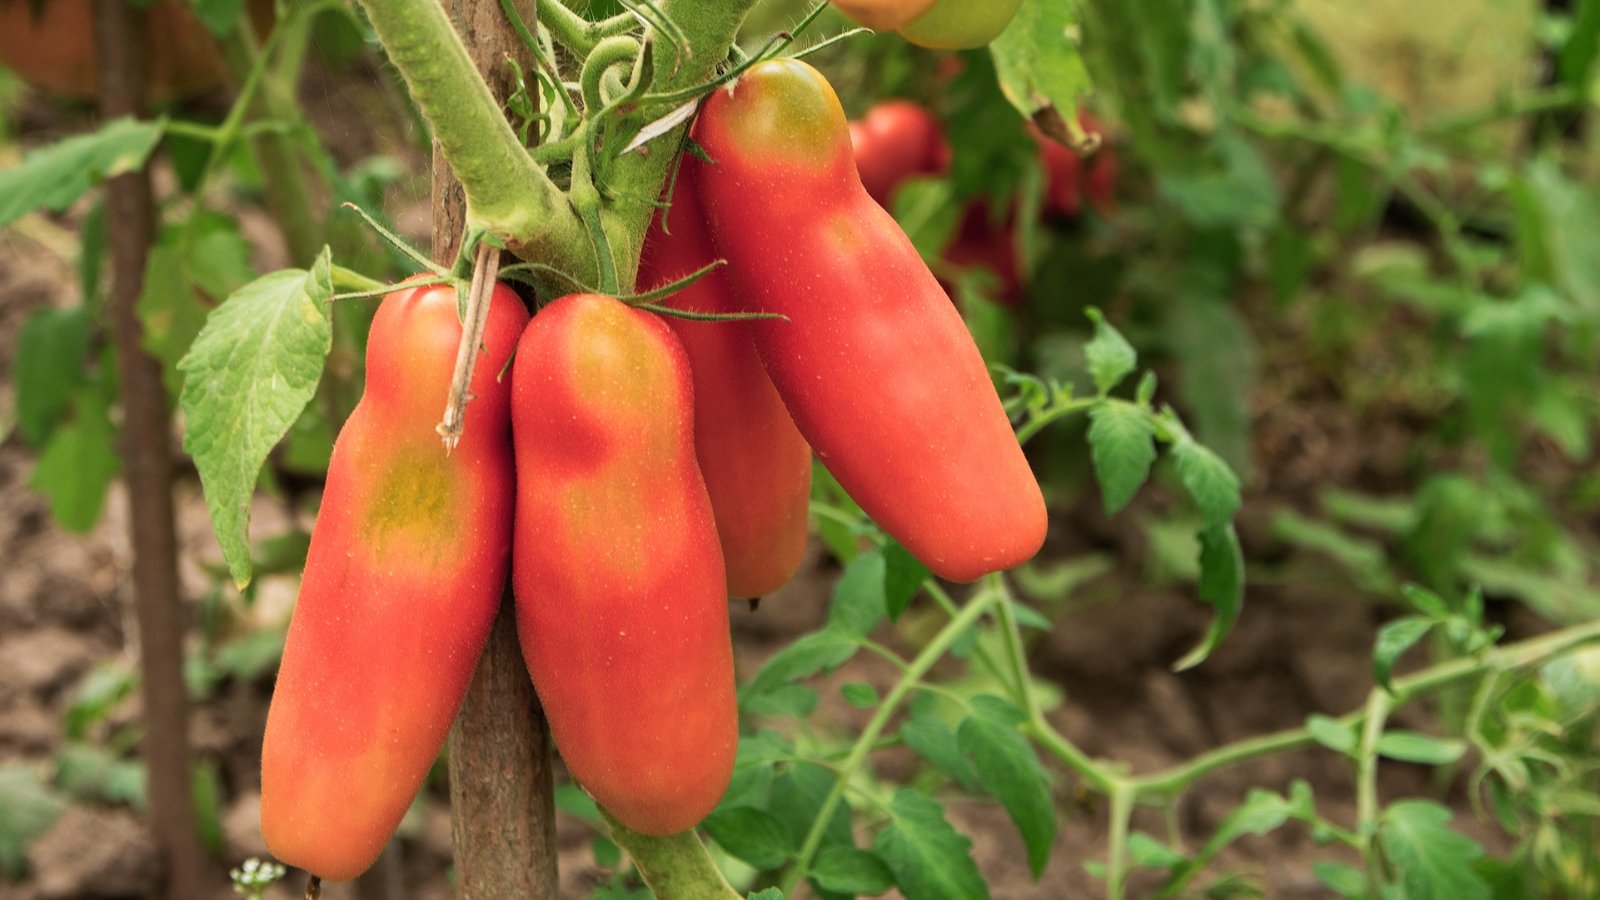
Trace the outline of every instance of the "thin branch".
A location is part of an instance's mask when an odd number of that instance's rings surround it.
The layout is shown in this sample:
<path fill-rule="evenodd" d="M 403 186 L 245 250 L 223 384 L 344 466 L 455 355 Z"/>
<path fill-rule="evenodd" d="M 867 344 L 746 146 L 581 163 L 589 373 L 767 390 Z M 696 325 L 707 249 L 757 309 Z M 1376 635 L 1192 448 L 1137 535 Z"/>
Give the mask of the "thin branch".
<path fill-rule="evenodd" d="M 447 452 L 456 447 L 464 430 L 465 408 L 472 398 L 470 388 L 480 346 L 490 310 L 493 291 L 497 281 L 501 251 L 486 241 L 480 241 L 477 246 L 472 280 L 467 301 L 462 333 L 443 419 L 436 429 L 443 439 Z"/>

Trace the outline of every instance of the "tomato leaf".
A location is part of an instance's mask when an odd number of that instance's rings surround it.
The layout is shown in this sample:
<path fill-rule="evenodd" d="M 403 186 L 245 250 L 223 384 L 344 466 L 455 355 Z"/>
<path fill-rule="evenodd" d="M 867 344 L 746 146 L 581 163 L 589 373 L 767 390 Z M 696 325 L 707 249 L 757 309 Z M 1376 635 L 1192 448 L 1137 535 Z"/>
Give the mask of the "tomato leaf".
<path fill-rule="evenodd" d="M 1422 616 L 1407 616 L 1385 624 L 1378 633 L 1373 654 L 1374 677 L 1377 683 L 1387 691 L 1392 691 L 1391 676 L 1394 665 L 1404 653 L 1413 646 L 1433 628 L 1435 621 Z"/>
<path fill-rule="evenodd" d="M 7 225 L 34 209 L 64 210 L 105 178 L 140 169 L 162 136 L 163 121 L 140 122 L 130 118 L 119 118 L 103 125 L 98 131 L 69 138 L 28 154 L 19 165 L 0 172 L 0 226 Z"/>
<path fill-rule="evenodd" d="M 1011 24 L 990 46 L 1000 86 L 1007 99 L 1026 117 L 1031 118 L 1043 108 L 1054 106 L 1065 120 L 1075 120 L 1077 100 L 1091 91 L 1093 85 L 1081 55 L 1077 39 L 1080 29 L 1075 5 L 1054 0 L 1024 0 Z"/>
<path fill-rule="evenodd" d="M 874 895 L 884 893 L 894 886 L 894 877 L 881 858 L 871 852 L 848 846 L 833 846 L 820 853 L 810 868 L 808 874 L 811 880 L 824 890 L 846 895 Z"/>
<path fill-rule="evenodd" d="M 19 764 L 0 765 L 0 875 L 13 880 L 26 873 L 26 848 L 52 826 L 65 807 L 65 802 L 40 781 L 29 767 Z"/>
<path fill-rule="evenodd" d="M 69 530 L 84 532 L 93 527 L 99 517 L 107 491 L 120 470 L 120 457 L 117 451 L 115 430 L 109 418 L 109 407 L 99 387 L 91 384 L 78 390 L 72 421 L 56 428 L 43 449 L 28 484 L 46 496 L 55 520 Z"/>
<path fill-rule="evenodd" d="M 875 549 L 859 556 L 848 564 L 834 591 L 827 624 L 828 629 L 860 639 L 870 633 L 886 615 L 885 587 L 887 575 L 886 559 L 883 553 Z"/>
<path fill-rule="evenodd" d="M 1228 525 L 1241 505 L 1239 480 L 1230 467 L 1211 450 L 1190 439 L 1179 441 L 1171 450 L 1182 483 L 1199 508 L 1208 528 Z"/>
<path fill-rule="evenodd" d="M 1175 670 L 1182 671 L 1203 662 L 1228 634 L 1237 620 L 1242 606 L 1244 585 L 1244 563 L 1236 532 L 1230 524 L 1220 527 L 1207 527 L 1200 532 L 1200 576 L 1197 592 L 1200 599 L 1213 606 L 1213 620 L 1203 641 L 1174 665 Z"/>
<path fill-rule="evenodd" d="M 968 759 L 960 749 L 955 732 L 937 719 L 920 717 L 908 722 L 900 728 L 900 738 L 930 765 L 959 782 L 967 790 L 976 791 L 979 784 L 977 775 Z"/>
<path fill-rule="evenodd" d="M 332 295 L 329 253 L 325 250 L 312 270 L 282 270 L 259 278 L 234 293 L 212 313 L 179 367 L 184 379 L 181 401 L 185 417 L 185 446 L 199 470 L 215 530 L 236 585 L 242 588 L 251 578 L 248 530 L 253 489 L 266 458 L 313 396 L 331 346 L 332 330 L 326 307 Z"/>
<path fill-rule="evenodd" d="M 891 540 L 883 551 L 886 567 L 884 575 L 884 591 L 887 613 L 891 621 L 896 621 L 920 591 L 923 584 L 930 576 L 929 569 L 896 541 Z"/>
<path fill-rule="evenodd" d="M 93 317 L 85 306 L 64 310 L 45 308 L 34 311 L 24 322 L 17 337 L 17 348 L 12 370 L 15 385 L 17 418 L 22 437 L 37 447 L 46 440 L 57 423 L 69 412 L 75 391 L 86 379 L 86 359 Z"/>
<path fill-rule="evenodd" d="M 707 833 L 727 852 L 761 870 L 772 869 L 782 865 L 789 853 L 789 840 L 783 825 L 770 814 L 762 810 L 749 807 L 735 807 L 714 811 L 703 823 Z"/>
<path fill-rule="evenodd" d="M 1308 717 L 1305 726 L 1308 733 L 1317 743 L 1333 751 L 1346 755 L 1354 755 L 1358 744 L 1357 736 L 1352 729 L 1335 719 L 1325 715 L 1315 714 Z"/>
<path fill-rule="evenodd" d="M 1473 870 L 1473 864 L 1485 853 L 1479 844 L 1449 827 L 1452 815 L 1448 808 L 1429 801 L 1408 800 L 1395 803 L 1384 812 L 1378 831 L 1379 843 L 1400 878 L 1406 900 L 1487 900 L 1490 896 L 1489 886 Z"/>
<path fill-rule="evenodd" d="M 1099 393 L 1104 396 L 1137 367 L 1137 353 L 1116 328 L 1107 322 L 1100 310 L 1090 307 L 1087 312 L 1094 324 L 1094 336 L 1085 346 L 1084 350 L 1090 372 Z"/>
<path fill-rule="evenodd" d="M 1154 428 L 1147 415 L 1136 408 L 1113 402 L 1099 404 L 1090 411 L 1091 426 L 1088 435 L 1094 468 L 1102 489 L 1104 508 L 1108 516 L 1114 515 L 1128 503 L 1147 479 L 1157 454 L 1153 442 Z"/>
<path fill-rule="evenodd" d="M 1392 731 L 1384 733 L 1379 739 L 1376 748 L 1379 755 L 1392 759 L 1429 765 L 1447 765 L 1460 759 L 1466 753 L 1466 745 L 1463 741 L 1438 738 L 1423 734 L 1405 731 Z"/>
<path fill-rule="evenodd" d="M 890 807 L 891 823 L 876 835 L 874 847 L 891 872 L 906 900 L 975 900 L 989 897 L 988 890 L 971 855 L 971 840 L 955 831 L 945 819 L 943 807 L 931 797 L 912 789 L 901 789 L 895 794 Z"/>
<path fill-rule="evenodd" d="M 957 735 L 960 748 L 972 757 L 980 781 L 985 789 L 999 799 L 1019 831 L 1027 847 L 1030 869 L 1037 880 L 1048 862 L 1056 830 L 1055 808 L 1048 780 L 1033 748 L 1018 730 L 1022 715 L 1005 702 L 994 697 L 980 696 L 973 700 L 973 713 L 961 723 Z"/>

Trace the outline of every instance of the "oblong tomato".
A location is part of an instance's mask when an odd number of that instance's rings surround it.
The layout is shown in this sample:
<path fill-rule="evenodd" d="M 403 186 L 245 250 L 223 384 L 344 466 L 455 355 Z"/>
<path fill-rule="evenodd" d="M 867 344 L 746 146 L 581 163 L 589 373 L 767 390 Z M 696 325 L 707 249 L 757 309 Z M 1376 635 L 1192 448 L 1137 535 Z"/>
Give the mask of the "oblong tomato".
<path fill-rule="evenodd" d="M 846 16 L 861 25 L 880 31 L 892 31 L 908 24 L 923 14 L 934 5 L 935 0 L 830 0 L 833 6 Z"/>
<path fill-rule="evenodd" d="M 535 317 L 518 346 L 513 372 L 513 419 L 518 476 L 513 571 L 519 635 L 528 668 L 564 762 L 597 802 L 630 829 L 649 835 L 674 834 L 692 827 L 711 811 L 729 784 L 737 741 L 737 709 L 723 561 L 707 492 L 697 467 L 693 435 L 693 393 L 688 361 L 672 331 L 657 317 L 601 295 L 574 295 L 554 301 Z"/>
<path fill-rule="evenodd" d="M 759 354 L 797 424 L 823 462 L 868 513 L 937 575 L 965 582 L 1029 559 L 1041 546 L 1047 526 L 1043 499 L 979 353 L 959 315 L 898 224 L 865 191 L 856 173 L 845 115 L 832 88 L 815 69 L 797 60 L 775 60 L 756 65 L 733 85 L 708 97 L 693 133 L 714 161 L 700 180 L 700 198 L 740 299 L 752 310 L 780 313 L 789 319 L 752 322 Z"/>
<path fill-rule="evenodd" d="M 908 178 L 922 174 L 941 174 L 948 171 L 951 153 L 937 118 L 925 108 L 909 100 L 888 100 L 873 106 L 863 118 L 849 123 L 850 138 L 861 181 L 870 195 L 888 209 L 895 189 Z"/>
<path fill-rule="evenodd" d="M 710 496 L 725 563 L 729 595 L 754 599 L 777 589 L 793 575 L 803 559 L 808 531 L 808 506 L 811 477 L 811 453 L 761 363 L 747 322 L 703 321 L 664 317 L 688 355 L 693 380 L 695 453 Z M 655 289 L 692 274 L 718 258 L 705 226 L 697 195 L 698 160 L 684 158 L 669 208 L 658 213 L 645 240 L 639 279 L 641 290 Z M 709 313 L 739 312 L 725 270 L 712 271 L 662 302 L 676 309 Z"/>
<path fill-rule="evenodd" d="M 366 391 L 335 442 L 323 496 L 267 719 L 262 755 L 261 832 L 274 857 L 330 880 L 351 880 L 373 864 L 422 784 L 454 720 L 500 604 L 509 562 L 515 477 L 510 442 L 509 384 L 499 379 L 529 315 L 512 290 L 495 287 L 459 445 L 448 455 L 435 429 L 444 408 L 462 330 L 453 288 L 426 285 L 390 293 L 379 306 L 368 338 Z"/>

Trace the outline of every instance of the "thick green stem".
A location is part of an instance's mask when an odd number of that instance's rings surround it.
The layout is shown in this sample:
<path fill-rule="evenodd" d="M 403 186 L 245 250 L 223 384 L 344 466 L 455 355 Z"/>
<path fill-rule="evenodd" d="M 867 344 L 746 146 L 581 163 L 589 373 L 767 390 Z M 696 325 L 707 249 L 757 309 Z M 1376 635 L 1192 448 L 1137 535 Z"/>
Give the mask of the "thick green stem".
<path fill-rule="evenodd" d="M 905 699 L 938 660 L 942 658 L 959 637 L 1003 599 L 1003 594 L 985 590 L 977 596 L 931 640 L 906 668 L 901 678 L 879 706 L 874 715 L 857 739 L 849 754 L 839 768 L 839 776 L 820 808 L 795 861 L 784 876 L 782 888 L 786 896 L 791 894 L 819 849 L 828 823 L 841 800 L 847 784 L 861 768 L 877 743 L 879 736 Z"/>
<path fill-rule="evenodd" d="M 1107 865 L 1107 896 L 1113 900 L 1122 900 L 1126 892 L 1127 860 L 1127 849 L 1133 808 L 1137 796 L 1131 785 L 1124 782 L 1116 785 L 1110 793 L 1109 828 L 1109 841 Z"/>
<path fill-rule="evenodd" d="M 613 840 L 629 854 L 657 900 L 740 900 L 740 895 L 724 879 L 694 831 L 663 837 L 646 836 L 630 830 L 601 809 Z"/>
<path fill-rule="evenodd" d="M 430 123 L 443 154 L 466 193 L 469 223 L 498 236 L 517 251 L 589 278 L 596 272 L 594 253 L 576 214 L 554 182 L 534 161 L 516 137 L 439 3 L 414 0 L 359 0 L 382 44 L 405 80 L 416 103 Z"/>

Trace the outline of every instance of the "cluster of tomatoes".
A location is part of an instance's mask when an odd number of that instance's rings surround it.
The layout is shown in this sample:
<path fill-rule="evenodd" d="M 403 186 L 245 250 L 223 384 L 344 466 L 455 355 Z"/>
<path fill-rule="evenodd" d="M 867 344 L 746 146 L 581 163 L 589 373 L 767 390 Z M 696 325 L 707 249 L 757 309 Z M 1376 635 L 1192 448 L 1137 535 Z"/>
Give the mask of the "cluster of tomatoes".
<path fill-rule="evenodd" d="M 875 104 L 863 117 L 850 123 L 850 133 L 863 184 L 879 203 L 890 209 L 895 191 L 912 177 L 947 174 L 953 157 L 938 118 L 924 106 L 910 100 L 896 99 Z M 1044 177 L 1043 215 L 1052 220 L 1074 220 L 1088 207 L 1103 216 L 1114 212 L 1118 162 L 1114 149 L 1104 144 L 1088 159 L 1029 127 Z M 985 200 L 973 200 L 966 205 L 956 232 L 942 256 L 954 268 L 983 267 L 998 280 L 992 298 L 1010 306 L 1018 303 L 1026 287 L 1016 234 L 1016 211 L 1008 209 L 998 216 Z M 1088 134 L 1103 139 L 1102 127 L 1093 115 L 1080 113 L 1080 126 Z"/>
<path fill-rule="evenodd" d="M 762 62 L 705 103 L 692 133 L 713 163 L 686 155 L 643 251 L 640 290 L 677 283 L 719 258 L 728 261 L 664 301 L 687 316 L 665 316 L 593 293 L 555 299 L 531 318 L 509 288 L 497 288 L 490 301 L 463 434 L 448 454 L 433 431 L 462 332 L 451 287 L 407 286 L 384 299 L 369 334 L 367 391 L 337 441 L 267 724 L 263 755 L 261 833 L 278 858 L 330 879 L 350 879 L 371 865 L 404 813 L 444 740 L 484 646 L 509 569 L 524 657 L 568 770 L 624 826 L 651 835 L 692 829 L 719 801 L 733 769 L 738 725 L 727 600 L 770 592 L 795 573 L 804 546 L 813 451 L 861 507 L 937 576 L 968 582 L 1031 558 L 1046 536 L 1045 503 L 978 351 L 955 309 L 900 227 L 862 186 L 843 109 L 827 80 L 803 62 Z"/>

